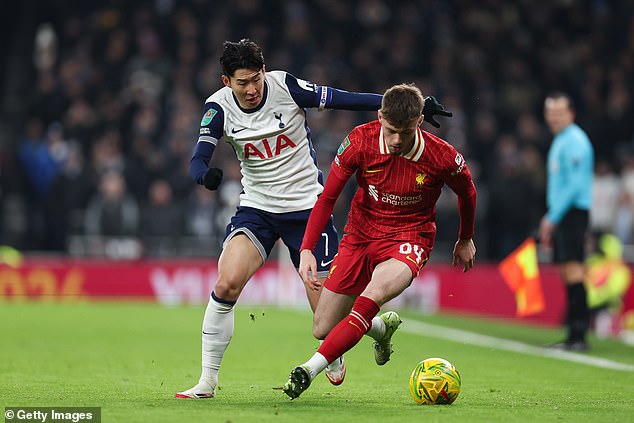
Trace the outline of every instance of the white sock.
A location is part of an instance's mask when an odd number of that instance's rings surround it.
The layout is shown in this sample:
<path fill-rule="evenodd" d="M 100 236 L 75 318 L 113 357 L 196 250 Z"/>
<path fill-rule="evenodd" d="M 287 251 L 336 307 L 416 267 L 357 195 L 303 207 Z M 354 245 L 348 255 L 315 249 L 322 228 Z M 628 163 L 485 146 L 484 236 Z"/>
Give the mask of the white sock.
<path fill-rule="evenodd" d="M 386 327 L 385 323 L 379 316 L 375 316 L 372 320 L 370 329 L 367 331 L 365 335 L 369 336 L 376 340 L 381 340 L 385 335 L 386 331 Z"/>
<path fill-rule="evenodd" d="M 314 380 L 317 375 L 327 367 L 329 363 L 323 355 L 317 352 L 306 362 L 301 366 L 308 366 L 311 380 Z"/>
<path fill-rule="evenodd" d="M 207 379 L 214 378 L 218 381 L 218 374 L 222 359 L 233 335 L 234 329 L 234 313 L 233 308 L 234 304 L 229 304 L 218 301 L 213 293 L 209 300 L 203 320 L 202 332 L 202 368 L 201 379 Z"/>
<path fill-rule="evenodd" d="M 215 370 L 209 367 L 202 367 L 202 371 L 200 379 L 203 380 L 208 380 L 213 379 L 217 380 L 218 372 L 217 368 L 216 370 Z"/>

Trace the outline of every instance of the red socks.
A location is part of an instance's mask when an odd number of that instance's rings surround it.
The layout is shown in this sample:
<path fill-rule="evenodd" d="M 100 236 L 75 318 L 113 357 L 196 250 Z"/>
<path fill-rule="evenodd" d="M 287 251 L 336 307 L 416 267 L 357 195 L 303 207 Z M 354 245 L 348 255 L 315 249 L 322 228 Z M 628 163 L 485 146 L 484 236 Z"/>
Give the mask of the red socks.
<path fill-rule="evenodd" d="M 380 308 L 373 300 L 367 297 L 359 296 L 356 300 L 349 315 L 345 317 L 333 328 L 317 351 L 325 357 L 329 363 L 341 356 L 357 344 L 363 336 L 370 328 L 372 319 L 378 312 Z"/>

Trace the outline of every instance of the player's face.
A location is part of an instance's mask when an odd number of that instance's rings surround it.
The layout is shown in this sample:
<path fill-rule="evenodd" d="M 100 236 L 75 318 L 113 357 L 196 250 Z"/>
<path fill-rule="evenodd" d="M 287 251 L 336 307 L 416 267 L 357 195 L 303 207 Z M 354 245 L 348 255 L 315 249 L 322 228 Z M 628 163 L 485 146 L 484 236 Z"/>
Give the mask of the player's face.
<path fill-rule="evenodd" d="M 559 97 L 561 98 L 547 98 L 545 101 L 544 113 L 546 122 L 550 130 L 553 134 L 557 134 L 574 122 L 574 114 L 567 99 Z"/>
<path fill-rule="evenodd" d="M 240 106 L 245 109 L 253 109 L 260 105 L 263 98 L 264 84 L 264 78 L 265 72 L 264 67 L 260 70 L 246 69 L 239 69 L 235 71 L 233 77 L 228 77 L 222 74 L 222 80 L 225 85 L 232 89 L 233 93 L 237 99 Z"/>
<path fill-rule="evenodd" d="M 382 126 L 383 134 L 383 138 L 387 145 L 391 155 L 403 155 L 410 151 L 415 141 L 418 128 L 422 121 L 423 117 L 411 121 L 402 127 L 396 127 L 383 117 L 379 110 L 378 116 Z"/>

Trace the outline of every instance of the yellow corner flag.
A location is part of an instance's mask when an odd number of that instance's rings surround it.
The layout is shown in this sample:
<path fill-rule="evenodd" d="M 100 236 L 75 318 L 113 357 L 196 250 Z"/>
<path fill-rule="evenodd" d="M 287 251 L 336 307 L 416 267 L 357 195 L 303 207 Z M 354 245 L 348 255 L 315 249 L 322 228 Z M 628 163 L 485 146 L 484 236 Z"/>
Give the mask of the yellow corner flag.
<path fill-rule="evenodd" d="M 536 241 L 532 238 L 528 238 L 517 248 L 504 259 L 498 266 L 498 270 L 506 283 L 515 294 L 517 306 L 517 316 L 523 317 L 543 311 L 545 305 L 541 285 L 538 267 Z"/>

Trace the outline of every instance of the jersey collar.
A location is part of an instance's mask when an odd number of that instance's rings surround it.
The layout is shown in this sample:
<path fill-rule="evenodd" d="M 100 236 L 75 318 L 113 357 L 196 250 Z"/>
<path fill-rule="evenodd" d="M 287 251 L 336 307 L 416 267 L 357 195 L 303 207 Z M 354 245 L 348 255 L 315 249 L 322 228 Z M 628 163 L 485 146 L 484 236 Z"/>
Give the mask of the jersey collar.
<path fill-rule="evenodd" d="M 416 137 L 413 145 L 409 152 L 401 156 L 412 161 L 418 161 L 422 155 L 424 149 L 425 143 L 424 137 L 423 136 L 422 131 L 419 127 L 416 133 Z M 380 153 L 383 154 L 390 154 L 387 144 L 384 140 L 383 135 L 383 128 L 381 127 L 378 140 Z"/>

